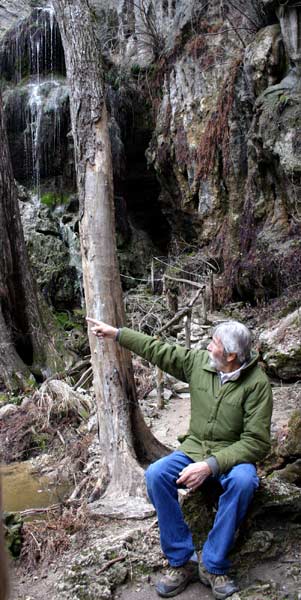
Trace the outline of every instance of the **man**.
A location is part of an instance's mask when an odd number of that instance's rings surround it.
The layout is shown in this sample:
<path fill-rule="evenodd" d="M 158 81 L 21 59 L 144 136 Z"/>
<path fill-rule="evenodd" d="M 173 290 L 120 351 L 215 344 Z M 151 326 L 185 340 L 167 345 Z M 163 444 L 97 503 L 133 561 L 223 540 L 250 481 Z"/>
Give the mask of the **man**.
<path fill-rule="evenodd" d="M 117 329 L 93 319 L 87 318 L 94 326 L 91 331 L 97 336 L 112 339 L 179 379 L 189 383 L 191 398 L 191 416 L 189 430 L 181 440 L 179 449 L 153 463 L 146 471 L 147 490 L 150 498 L 157 511 L 162 549 L 172 568 L 156 585 L 157 594 L 164 597 L 175 596 L 199 576 L 202 583 L 211 587 L 214 597 L 221 600 L 230 596 L 238 589 L 234 581 L 226 575 L 230 565 L 228 554 L 233 544 L 236 531 L 245 515 L 259 482 L 254 463 L 263 458 L 270 448 L 270 426 L 272 407 L 271 387 L 266 376 L 257 364 L 258 355 L 251 356 L 251 335 L 247 327 L 236 321 L 223 322 L 216 327 L 207 350 L 190 350 L 177 345 L 171 345 L 127 328 Z M 185 487 L 190 490 L 195 490 L 209 477 L 219 482 L 223 489 L 213 526 L 203 547 L 201 561 L 199 565 L 190 530 L 185 522 L 178 501 L 178 487 Z"/>

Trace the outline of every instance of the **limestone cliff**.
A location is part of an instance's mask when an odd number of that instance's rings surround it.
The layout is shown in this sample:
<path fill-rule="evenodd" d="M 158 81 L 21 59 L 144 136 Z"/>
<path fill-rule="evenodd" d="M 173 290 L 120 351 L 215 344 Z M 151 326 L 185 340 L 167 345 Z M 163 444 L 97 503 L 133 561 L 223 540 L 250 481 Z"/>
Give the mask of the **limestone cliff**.
<path fill-rule="evenodd" d="M 115 170 L 116 207 L 120 246 L 127 264 L 130 239 L 143 240 L 144 259 L 151 254 L 151 245 L 167 253 L 171 240 L 180 238 L 195 245 L 210 257 L 215 257 L 220 267 L 218 295 L 220 303 L 228 299 L 247 299 L 253 303 L 274 297 L 301 280 L 300 203 L 301 168 L 301 133 L 300 35 L 301 6 L 292 0 L 281 6 L 277 0 L 257 0 L 251 3 L 246 0 L 211 1 L 147 0 L 135 3 L 125 0 L 94 0 L 91 4 L 107 76 L 108 102 L 111 114 L 111 131 Z M 39 10 L 33 8 L 34 2 L 22 2 L 17 15 L 15 2 L 7 0 L 1 4 L 2 30 L 8 30 L 2 41 L 2 75 L 6 81 L 8 123 L 16 177 L 30 187 L 28 164 L 39 170 L 40 184 L 53 177 L 70 190 L 71 166 L 66 174 L 66 159 L 70 160 L 68 129 L 68 103 L 60 99 L 60 122 L 66 124 L 60 130 L 59 148 L 50 141 L 51 110 L 33 111 L 26 86 L 37 83 L 37 77 L 65 77 L 58 38 L 55 53 L 51 45 L 54 17 L 47 3 L 39 3 Z M 28 139 L 29 163 L 22 154 L 20 138 L 32 123 L 36 126 L 38 121 L 41 131 L 41 146 L 47 144 L 48 154 L 35 148 L 36 138 Z M 11 122 L 12 109 L 9 88 L 16 99 L 16 82 L 20 106 L 29 106 L 31 117 L 17 128 Z M 43 38 L 43 29 L 32 25 L 38 22 L 42 4 L 48 16 L 48 31 Z M 52 93 L 50 84 L 47 99 L 37 101 L 46 106 Z M 48 116 L 39 122 L 40 113 Z M 14 60 L 11 52 L 14 44 Z"/>

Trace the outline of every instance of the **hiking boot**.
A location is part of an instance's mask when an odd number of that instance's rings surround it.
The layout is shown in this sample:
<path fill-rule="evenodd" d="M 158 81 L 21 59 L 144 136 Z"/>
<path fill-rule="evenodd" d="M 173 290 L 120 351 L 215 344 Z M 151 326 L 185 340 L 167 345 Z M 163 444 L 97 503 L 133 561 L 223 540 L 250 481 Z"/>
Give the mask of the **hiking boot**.
<path fill-rule="evenodd" d="M 201 562 L 199 565 L 199 576 L 201 583 L 211 588 L 214 596 L 217 600 L 223 600 L 231 596 L 238 591 L 238 587 L 233 580 L 232 580 L 225 574 L 221 575 L 209 573 Z"/>
<path fill-rule="evenodd" d="M 171 597 L 176 595 L 183 591 L 190 582 L 194 582 L 199 580 L 198 571 L 198 563 L 193 561 L 189 561 L 183 565 L 178 567 L 174 567 L 168 570 L 166 574 L 157 582 L 156 586 L 156 590 L 159 596 L 166 597 Z"/>

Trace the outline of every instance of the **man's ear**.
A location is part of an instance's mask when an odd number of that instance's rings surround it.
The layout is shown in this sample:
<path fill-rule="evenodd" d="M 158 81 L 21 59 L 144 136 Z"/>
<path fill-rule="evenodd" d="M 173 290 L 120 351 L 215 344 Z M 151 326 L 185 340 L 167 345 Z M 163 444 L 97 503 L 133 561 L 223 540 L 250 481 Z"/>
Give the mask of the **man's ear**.
<path fill-rule="evenodd" d="M 226 360 L 228 363 L 231 362 L 235 363 L 238 362 L 237 359 L 237 353 L 228 353 L 226 359 Z"/>

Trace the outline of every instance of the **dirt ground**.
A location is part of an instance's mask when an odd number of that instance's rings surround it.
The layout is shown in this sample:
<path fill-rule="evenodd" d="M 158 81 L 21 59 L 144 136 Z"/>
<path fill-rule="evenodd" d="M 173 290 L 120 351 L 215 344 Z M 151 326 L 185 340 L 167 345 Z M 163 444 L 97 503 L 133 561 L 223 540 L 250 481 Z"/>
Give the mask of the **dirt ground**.
<path fill-rule="evenodd" d="M 103 537 L 109 534 L 113 535 L 125 528 L 134 527 L 133 522 L 113 522 L 108 521 L 104 523 L 91 524 L 86 532 L 74 537 L 74 542 L 69 550 L 47 565 L 29 573 L 22 568 L 16 565 L 12 567 L 12 586 L 11 600 L 57 600 L 59 596 L 55 591 L 54 587 L 79 551 L 86 546 L 91 547 Z M 301 553 L 301 546 L 294 549 L 293 553 L 278 560 L 272 560 L 263 562 L 255 568 L 250 570 L 239 584 L 243 588 L 259 581 L 268 585 L 272 582 L 277 583 L 282 587 L 284 598 L 301 598 L 301 588 L 297 590 L 291 570 L 297 560 L 300 565 Z M 161 441 L 172 447 L 176 446 L 175 431 L 179 434 L 185 432 L 188 424 L 189 416 L 189 399 L 185 393 L 183 397 L 171 398 L 162 411 L 157 411 L 153 405 L 152 412 L 152 417 L 148 419 L 154 433 Z M 273 432 L 277 432 L 287 420 L 290 413 L 301 404 L 301 384 L 274 388 L 274 403 Z M 140 597 L 149 600 L 153 600 L 157 597 L 154 586 L 158 573 L 140 577 L 138 581 L 130 581 L 116 589 L 115 596 L 121 600 L 135 600 Z M 199 583 L 191 585 L 179 596 L 179 600 L 210 600 L 212 596 L 209 589 Z M 140 531 L 147 529 L 154 518 L 139 522 Z M 235 595 L 232 600 L 238 600 L 241 596 Z M 258 600 L 262 600 L 261 596 L 253 596 Z M 294 594 L 288 597 L 284 594 Z"/>

